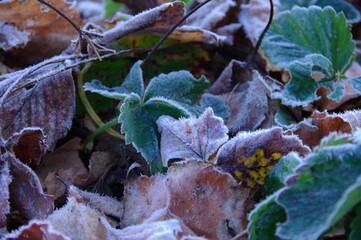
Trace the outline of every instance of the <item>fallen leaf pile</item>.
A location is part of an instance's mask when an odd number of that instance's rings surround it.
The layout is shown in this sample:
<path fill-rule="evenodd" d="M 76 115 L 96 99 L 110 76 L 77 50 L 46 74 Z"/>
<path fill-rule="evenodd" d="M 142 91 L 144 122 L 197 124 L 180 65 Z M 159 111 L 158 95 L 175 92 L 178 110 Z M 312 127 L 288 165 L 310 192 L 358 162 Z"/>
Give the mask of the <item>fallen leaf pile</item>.
<path fill-rule="evenodd" d="M 200 0 L 83 0 L 79 1 L 47 0 L 57 11 L 36 0 L 3 0 L 0 6 L 0 240 L 120 240 L 171 239 L 192 240 L 215 239 L 322 239 L 326 235 L 336 239 L 329 230 L 335 226 L 341 228 L 341 237 L 353 240 L 360 239 L 361 139 L 361 50 L 361 4 L 357 1 L 297 1 L 273 0 L 274 19 L 259 48 L 253 52 L 269 19 L 272 1 Z M 175 28 L 152 55 L 147 55 L 165 34 L 187 14 L 203 2 L 207 2 Z"/>

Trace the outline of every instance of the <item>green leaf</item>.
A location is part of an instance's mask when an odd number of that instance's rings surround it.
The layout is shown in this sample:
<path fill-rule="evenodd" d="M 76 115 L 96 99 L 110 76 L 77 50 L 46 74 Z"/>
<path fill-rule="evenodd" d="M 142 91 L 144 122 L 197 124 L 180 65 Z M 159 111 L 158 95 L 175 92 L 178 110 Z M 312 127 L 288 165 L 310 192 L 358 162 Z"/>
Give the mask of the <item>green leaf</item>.
<path fill-rule="evenodd" d="M 151 80 L 145 92 L 145 102 L 151 98 L 156 97 L 162 97 L 177 101 L 184 104 L 191 105 L 195 105 L 201 93 L 209 87 L 210 85 L 209 81 L 203 76 L 198 79 L 194 78 L 190 72 L 186 71 L 180 71 L 176 72 L 172 72 L 168 74 L 161 74 Z"/>
<path fill-rule="evenodd" d="M 116 13 L 119 9 L 120 8 L 124 6 L 124 4 L 116 2 L 115 2 L 112 0 L 104 0 L 105 6 L 105 16 L 106 18 L 111 17 Z"/>
<path fill-rule="evenodd" d="M 360 240 L 361 238 L 361 205 L 358 205 L 354 211 L 354 215 L 355 214 L 349 225 L 350 231 L 347 239 L 352 240 Z"/>
<path fill-rule="evenodd" d="M 351 85 L 353 89 L 361 93 L 361 77 L 356 77 L 358 78 L 349 79 L 348 78 L 347 83 Z"/>
<path fill-rule="evenodd" d="M 353 139 L 352 135 L 348 134 L 340 134 L 336 132 L 332 132 L 332 133 L 322 139 L 318 147 L 318 149 L 320 149 L 331 146 L 335 146 L 344 144 L 349 143 L 353 143 Z"/>
<path fill-rule="evenodd" d="M 163 102 L 155 102 L 147 101 L 144 105 L 144 107 L 147 111 L 150 116 L 154 122 L 156 122 L 160 116 L 167 115 L 177 119 L 183 117 L 189 117 L 189 115 L 175 106 L 169 105 Z"/>
<path fill-rule="evenodd" d="M 275 195 L 272 195 L 257 205 L 255 209 L 250 213 L 249 218 L 249 223 L 247 228 L 249 236 L 248 240 L 249 239 L 256 240 L 276 240 L 281 239 L 275 235 L 277 224 L 286 220 L 286 215 L 284 209 L 275 202 Z"/>
<path fill-rule="evenodd" d="M 285 182 L 287 178 L 293 174 L 294 174 L 294 171 L 298 165 L 300 165 L 302 161 L 298 154 L 294 152 L 291 152 L 291 153 L 282 158 L 272 169 L 265 179 L 264 191 L 264 195 L 268 196 L 285 186 L 284 182 Z"/>
<path fill-rule="evenodd" d="M 345 144 L 337 146 L 326 147 L 311 155 L 305 160 L 305 164 L 297 169 L 297 175 L 287 180 L 288 186 L 280 190 L 280 194 L 275 201 L 285 209 L 287 216 L 287 221 L 277 228 L 277 235 L 286 239 L 318 239 L 327 230 L 340 220 L 349 211 L 359 203 L 361 202 L 361 146 L 353 144 Z"/>
<path fill-rule="evenodd" d="M 140 101 L 140 97 L 133 93 L 126 97 L 122 106 L 121 107 L 121 113 L 118 121 L 122 123 L 121 130 L 122 133 L 125 133 L 125 140 L 127 144 L 132 143 L 135 148 L 141 153 L 145 160 L 149 163 L 152 173 L 162 170 L 161 156 L 160 155 L 158 138 L 159 138 L 157 127 L 147 111 Z"/>
<path fill-rule="evenodd" d="M 206 93 L 202 95 L 200 102 L 201 107 L 202 111 L 198 114 L 204 113 L 203 112 L 206 108 L 211 107 L 213 110 L 215 115 L 224 119 L 225 119 L 230 115 L 229 108 L 224 102 L 222 98 L 219 96 L 214 95 L 209 93 Z"/>
<path fill-rule="evenodd" d="M 346 18 L 349 23 L 354 23 L 359 22 L 361 18 L 360 14 L 356 8 L 351 4 L 344 0 L 280 0 L 281 5 L 279 9 L 278 8 L 279 11 L 290 10 L 295 6 L 304 7 L 309 7 L 313 5 L 316 5 L 322 7 L 328 6 L 332 6 L 335 10 L 337 13 L 342 12 L 344 13 Z"/>
<path fill-rule="evenodd" d="M 284 129 L 288 129 L 293 128 L 297 126 L 297 122 L 295 118 L 292 116 L 292 112 L 286 107 L 285 106 L 281 106 L 276 113 L 275 117 L 275 121 L 277 124 L 278 125 Z"/>
<path fill-rule="evenodd" d="M 333 70 L 344 73 L 351 64 L 355 56 L 354 52 L 355 44 L 352 40 L 351 30 L 351 26 L 346 23 L 345 16 L 341 13 L 337 14 L 333 8 L 329 7 L 322 8 L 314 6 L 307 9 L 305 8 L 294 8 L 293 10 L 280 13 L 273 21 L 270 29 L 266 35 L 262 43 L 262 47 L 266 56 L 270 58 L 271 63 L 275 64 L 280 67 L 287 68 L 294 61 L 313 53 L 319 53 L 326 57 L 332 64 Z"/>
<path fill-rule="evenodd" d="M 124 98 L 128 96 L 132 93 L 135 93 L 141 96 L 144 90 L 142 71 L 140 66 L 142 61 L 137 61 L 130 70 L 129 74 L 126 77 L 124 81 L 120 86 L 116 87 L 108 87 L 104 86 L 101 82 L 97 80 L 93 80 L 92 82 L 88 82 L 84 84 L 84 90 L 94 92 L 106 97 L 111 98 L 123 100 Z"/>
<path fill-rule="evenodd" d="M 288 66 L 292 76 L 290 81 L 286 84 L 285 89 L 281 92 L 275 92 L 271 97 L 282 99 L 282 103 L 285 105 L 293 106 L 305 106 L 319 99 L 316 93 L 320 87 L 325 87 L 331 90 L 330 94 L 327 97 L 337 102 L 341 101 L 345 87 L 343 81 L 339 81 L 335 74 L 332 67 L 332 63 L 326 58 L 319 54 L 311 54 L 302 59 L 295 61 Z M 336 81 L 338 83 L 336 87 L 335 86 Z"/>

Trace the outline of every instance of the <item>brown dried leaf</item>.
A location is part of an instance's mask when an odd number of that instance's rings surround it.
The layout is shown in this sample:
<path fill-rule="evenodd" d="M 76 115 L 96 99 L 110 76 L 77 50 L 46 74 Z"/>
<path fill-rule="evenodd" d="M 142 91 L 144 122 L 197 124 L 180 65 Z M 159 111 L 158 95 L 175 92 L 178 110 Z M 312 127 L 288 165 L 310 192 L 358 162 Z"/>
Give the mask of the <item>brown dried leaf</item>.
<path fill-rule="evenodd" d="M 315 111 L 311 117 L 311 122 L 306 120 L 302 122 L 294 129 L 288 130 L 289 133 L 298 135 L 301 140 L 310 147 L 314 147 L 318 145 L 323 137 L 328 136 L 331 132 L 350 133 L 357 129 L 357 128 L 361 127 L 361 110 L 357 110 L 353 111 L 347 111 L 343 113 L 339 114 L 329 114 L 326 112 L 321 112 Z"/>
<path fill-rule="evenodd" d="M 10 213 L 9 196 L 9 185 L 12 179 L 11 178 L 9 172 L 9 167 L 8 162 L 5 156 L 1 154 L 0 159 L 0 190 L 1 188 L 0 195 L 0 228 L 6 226 L 6 214 Z"/>
<path fill-rule="evenodd" d="M 69 184 L 75 185 L 81 187 L 85 186 L 88 182 L 87 180 L 89 176 L 88 170 L 85 167 L 82 160 L 79 155 L 79 152 L 82 148 L 81 143 L 80 145 L 81 139 L 79 138 L 74 138 L 44 157 L 43 164 L 37 168 L 36 172 L 42 182 L 44 191 L 52 195 L 57 198 L 65 193 L 65 186 L 55 177 L 59 177 L 63 181 Z"/>
<path fill-rule="evenodd" d="M 53 196 L 45 195 L 42 190 L 41 185 L 38 178 L 35 174 L 32 169 L 27 166 L 23 164 L 18 160 L 13 157 L 13 156 L 9 154 L 5 156 L 5 160 L 9 162 L 10 169 L 10 173 L 13 179 L 13 180 L 10 184 L 10 200 L 13 206 L 25 217 L 29 219 L 38 218 L 42 219 L 52 213 L 54 208 L 53 201 Z"/>
<path fill-rule="evenodd" d="M 58 210 L 54 211 L 54 213 L 48 216 L 46 220 L 50 223 L 55 230 L 66 236 L 74 240 L 78 239 L 95 240 L 99 240 L 106 239 L 106 230 L 102 223 L 99 220 L 100 217 L 104 217 L 104 215 L 82 203 L 78 203 L 76 199 L 70 196 L 66 205 Z"/>
<path fill-rule="evenodd" d="M 209 239 L 230 239 L 229 229 L 235 232 L 239 232 L 246 228 L 247 215 L 245 211 L 246 207 L 246 201 L 249 196 L 250 190 L 240 187 L 236 181 L 228 174 L 220 172 L 214 167 L 204 163 L 196 161 L 187 161 L 180 164 L 175 164 L 170 167 L 166 176 L 162 175 L 155 175 L 150 178 L 142 176 L 135 181 L 128 183 L 124 195 L 124 213 L 122 223 L 126 226 L 136 225 L 141 223 L 167 220 L 175 218 L 179 220 L 194 233 L 183 233 L 186 235 L 194 235 L 203 236 Z"/>
<path fill-rule="evenodd" d="M 26 128 L 22 129 L 19 133 L 16 133 L 10 137 L 6 143 L 6 148 L 10 149 L 10 150 L 15 156 L 18 159 L 23 163 L 29 165 L 32 163 L 39 165 L 42 158 L 47 148 L 45 141 L 45 137 L 42 129 L 33 127 L 31 128 Z"/>
<path fill-rule="evenodd" d="M 46 137 L 46 142 L 48 145 L 48 150 L 53 150 L 58 139 L 64 136 L 72 124 L 72 120 L 75 110 L 75 92 L 73 78 L 70 70 L 59 73 L 51 77 L 46 78 L 37 83 L 30 89 L 23 88 L 14 92 L 14 87 L 5 84 L 0 86 L 0 120 L 1 136 L 6 141 L 16 133 L 27 127 L 38 127 L 42 129 Z M 50 70 L 45 68 L 43 71 Z"/>
<path fill-rule="evenodd" d="M 5 236 L 4 240 L 57 240 L 70 240 L 69 238 L 53 230 L 52 226 L 47 222 L 46 221 L 32 220 L 25 226 L 23 226 L 18 230 L 6 236 Z"/>
<path fill-rule="evenodd" d="M 158 129 L 161 134 L 161 152 L 163 165 L 167 167 L 169 159 L 179 158 L 192 159 L 190 158 L 206 161 L 210 160 L 210 158 L 218 149 L 218 148 L 228 140 L 228 130 L 224 124 L 223 120 L 220 118 L 215 116 L 211 108 L 207 108 L 203 114 L 196 119 L 194 118 L 183 119 L 177 120 L 168 116 L 162 116 L 157 120 Z"/>
<path fill-rule="evenodd" d="M 279 91 L 284 87 L 280 83 L 268 77 L 263 77 L 255 70 L 251 72 L 245 68 L 245 63 L 234 60 L 232 60 L 209 90 L 210 93 L 221 96 L 230 109 L 230 115 L 227 120 L 227 126 L 232 134 L 234 134 L 240 130 L 248 130 L 252 131 L 261 128 L 268 128 L 274 126 L 274 115 L 278 107 L 278 103 L 270 97 L 272 92 Z"/>
<path fill-rule="evenodd" d="M 310 149 L 302 144 L 302 143 L 296 136 L 285 136 L 281 128 L 276 127 L 276 128 L 261 130 L 253 132 L 239 132 L 236 136 L 221 147 L 217 155 L 217 165 L 226 172 L 230 173 L 239 181 L 246 186 L 252 187 L 256 185 L 263 185 L 265 176 L 266 176 L 277 162 L 284 156 L 293 151 L 296 151 L 303 155 L 309 154 Z"/>

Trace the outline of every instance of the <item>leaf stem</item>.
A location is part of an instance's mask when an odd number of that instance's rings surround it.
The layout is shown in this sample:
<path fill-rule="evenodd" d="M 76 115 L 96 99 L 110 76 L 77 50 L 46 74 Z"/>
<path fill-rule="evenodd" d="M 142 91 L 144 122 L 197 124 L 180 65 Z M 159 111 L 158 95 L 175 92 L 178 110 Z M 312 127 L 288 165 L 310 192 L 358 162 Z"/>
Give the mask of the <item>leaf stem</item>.
<path fill-rule="evenodd" d="M 146 58 L 143 61 L 141 65 L 141 67 L 142 69 L 147 62 L 148 62 L 151 57 L 160 46 L 174 30 L 182 24 L 186 19 L 200 8 L 212 0 L 207 0 L 202 3 L 198 5 L 185 15 L 182 17 L 180 21 L 176 23 L 173 27 L 166 32 L 158 42 L 152 49 L 148 54 Z"/>
<path fill-rule="evenodd" d="M 105 123 L 101 126 L 95 131 L 90 135 L 88 136 L 84 142 L 85 147 L 90 141 L 103 132 L 109 129 L 113 126 L 120 122 L 118 122 L 118 117 L 117 117 L 112 120 L 106 123 Z"/>
<path fill-rule="evenodd" d="M 81 101 L 90 117 L 93 121 L 95 123 L 101 128 L 104 127 L 105 124 L 96 113 L 87 98 L 83 88 L 83 82 L 84 76 L 86 72 L 90 66 L 90 64 L 86 64 L 86 66 L 80 71 L 76 71 L 77 81 L 77 88 Z M 110 135 L 121 140 L 125 139 L 123 135 L 113 129 L 112 129 L 108 127 L 103 130 L 108 133 Z"/>

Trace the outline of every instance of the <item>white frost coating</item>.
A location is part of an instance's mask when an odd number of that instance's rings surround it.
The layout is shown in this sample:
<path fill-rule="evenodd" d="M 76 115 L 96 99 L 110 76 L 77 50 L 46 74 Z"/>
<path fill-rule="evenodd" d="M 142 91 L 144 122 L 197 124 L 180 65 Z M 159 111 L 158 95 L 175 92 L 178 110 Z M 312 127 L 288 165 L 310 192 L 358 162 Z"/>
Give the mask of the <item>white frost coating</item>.
<path fill-rule="evenodd" d="M 86 21 L 95 21 L 99 19 L 103 18 L 104 14 L 105 14 L 104 7 L 104 3 L 102 2 L 84 1 L 82 1 L 77 3 L 77 8 L 83 19 L 86 19 Z"/>
<path fill-rule="evenodd" d="M 164 166 L 167 166 L 169 160 L 176 158 L 195 159 L 205 161 L 209 160 L 210 156 L 216 152 L 220 146 L 228 140 L 228 130 L 221 118 L 214 116 L 213 110 L 211 108 L 207 108 L 203 114 L 197 119 L 193 117 L 186 119 L 177 120 L 168 116 L 162 116 L 158 119 L 157 123 L 159 131 L 161 134 L 161 148 L 162 162 Z"/>
<path fill-rule="evenodd" d="M 0 40 L 1 38 L 0 44 L 0 48 L 6 51 L 8 51 L 12 49 L 21 47 L 25 46 L 28 41 L 29 41 L 29 37 L 30 33 L 25 31 L 21 31 L 14 26 L 6 23 L 2 21 L 0 21 Z"/>

